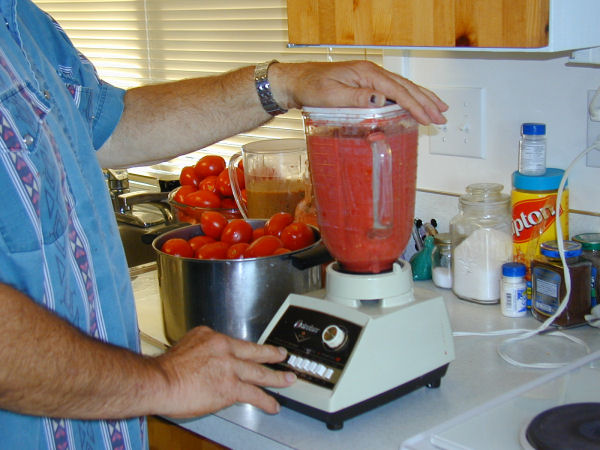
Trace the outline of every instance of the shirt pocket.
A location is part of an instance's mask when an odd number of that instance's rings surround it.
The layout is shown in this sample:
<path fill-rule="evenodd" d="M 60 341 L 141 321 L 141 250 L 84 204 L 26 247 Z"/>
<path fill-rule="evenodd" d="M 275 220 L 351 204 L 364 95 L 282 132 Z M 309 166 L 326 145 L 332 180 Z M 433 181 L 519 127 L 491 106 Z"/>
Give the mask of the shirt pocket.
<path fill-rule="evenodd" d="M 54 150 L 54 140 L 46 134 L 45 118 L 50 111 L 48 104 L 28 86 L 18 86 L 0 95 L 0 123 L 2 127 L 0 135 L 0 185 L 2 212 L 0 216 L 0 232 L 9 251 L 14 253 L 38 250 L 43 245 L 51 244 L 64 234 L 68 225 L 68 207 L 61 188 L 63 179 L 60 163 Z"/>

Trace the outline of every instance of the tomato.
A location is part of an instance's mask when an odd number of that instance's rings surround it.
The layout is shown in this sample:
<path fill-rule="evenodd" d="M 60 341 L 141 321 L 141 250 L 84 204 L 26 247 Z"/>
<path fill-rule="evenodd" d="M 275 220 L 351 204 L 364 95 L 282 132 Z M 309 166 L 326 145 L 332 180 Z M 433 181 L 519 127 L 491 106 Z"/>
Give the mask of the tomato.
<path fill-rule="evenodd" d="M 179 203 L 184 203 L 184 199 L 185 195 L 186 195 L 197 190 L 195 186 L 189 185 L 185 185 L 178 187 L 173 197 L 174 200 Z"/>
<path fill-rule="evenodd" d="M 195 257 L 198 259 L 227 259 L 227 251 L 230 245 L 228 243 L 220 241 L 216 241 L 214 242 L 206 244 L 196 250 Z"/>
<path fill-rule="evenodd" d="M 208 243 L 215 242 L 215 239 L 212 237 L 204 235 L 198 235 L 189 239 L 188 242 L 194 251 L 194 252 L 199 248 L 204 245 Z"/>
<path fill-rule="evenodd" d="M 224 197 L 231 197 L 233 194 L 228 169 L 224 169 L 218 176 L 217 183 L 217 189 L 220 194 Z"/>
<path fill-rule="evenodd" d="M 222 232 L 221 236 L 221 240 L 228 243 L 232 244 L 240 242 L 250 242 L 252 238 L 253 231 L 252 227 L 249 223 L 242 219 L 232 219 L 225 227 Z"/>
<path fill-rule="evenodd" d="M 283 247 L 276 249 L 273 253 L 273 255 L 279 255 L 291 252 L 291 250 Z"/>
<path fill-rule="evenodd" d="M 260 237 L 265 235 L 265 229 L 264 227 L 260 227 L 253 230 L 252 241 L 253 241 L 259 238 Z"/>
<path fill-rule="evenodd" d="M 268 256 L 272 255 L 279 248 L 283 247 L 283 243 L 278 237 L 270 235 L 264 235 L 251 243 L 244 253 L 244 258 L 250 258 Z"/>
<path fill-rule="evenodd" d="M 194 170 L 194 166 L 186 166 L 181 170 L 179 178 L 180 183 L 182 186 L 189 185 L 197 187 L 199 182 L 199 180 Z"/>
<path fill-rule="evenodd" d="M 275 236 L 279 237 L 283 229 L 294 221 L 293 217 L 290 213 L 284 212 L 280 212 L 275 214 L 269 218 L 265 224 L 265 230 L 266 234 Z"/>
<path fill-rule="evenodd" d="M 212 192 L 218 194 L 217 185 L 217 176 L 215 176 L 211 175 L 201 180 L 198 185 L 198 189 Z"/>
<path fill-rule="evenodd" d="M 191 247 L 187 240 L 180 238 L 171 238 L 164 242 L 160 250 L 170 255 L 178 256 L 183 257 L 194 257 L 194 252 Z"/>
<path fill-rule="evenodd" d="M 221 199 L 221 208 L 226 209 L 237 209 L 237 205 L 234 199 L 230 197 L 226 197 Z"/>
<path fill-rule="evenodd" d="M 184 198 L 184 202 L 186 205 L 207 208 L 219 208 L 221 203 L 220 197 L 216 194 L 212 192 L 208 191 L 197 190 L 188 194 Z"/>
<path fill-rule="evenodd" d="M 225 169 L 226 165 L 224 158 L 218 155 L 206 155 L 199 160 L 194 167 L 194 171 L 201 180 L 209 176 L 216 176 L 220 173 Z"/>
<path fill-rule="evenodd" d="M 241 190 L 241 193 L 242 201 L 247 204 L 247 191 L 245 188 Z"/>
<path fill-rule="evenodd" d="M 227 258 L 230 259 L 243 259 L 244 255 L 244 253 L 248 247 L 249 245 L 248 243 L 244 242 L 240 242 L 238 243 L 233 244 L 228 248 L 227 253 Z"/>
<path fill-rule="evenodd" d="M 222 232 L 225 227 L 228 223 L 228 219 L 223 215 L 216 211 L 203 211 L 200 217 L 201 228 L 204 234 L 213 238 L 219 240 Z"/>
<path fill-rule="evenodd" d="M 313 230 L 307 224 L 300 222 L 293 222 L 282 230 L 280 237 L 285 247 L 293 251 L 309 246 L 315 242 L 315 238 Z"/>

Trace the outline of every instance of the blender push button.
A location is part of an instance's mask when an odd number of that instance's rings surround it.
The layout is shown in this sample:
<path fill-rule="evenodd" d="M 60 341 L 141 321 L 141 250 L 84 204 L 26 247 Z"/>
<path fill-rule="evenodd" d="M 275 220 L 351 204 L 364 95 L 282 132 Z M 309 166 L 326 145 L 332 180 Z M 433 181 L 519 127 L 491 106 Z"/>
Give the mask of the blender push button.
<path fill-rule="evenodd" d="M 311 362 L 310 362 L 307 368 L 307 372 L 308 371 L 312 373 L 315 373 L 317 367 L 317 363 L 313 361 Z"/>
<path fill-rule="evenodd" d="M 322 378 L 327 369 L 323 364 L 317 364 L 317 366 L 315 370 L 315 373 Z"/>
<path fill-rule="evenodd" d="M 296 365 L 296 363 L 298 358 L 296 355 L 290 354 L 287 363 L 293 367 L 297 366 Z"/>
<path fill-rule="evenodd" d="M 332 377 L 334 370 L 330 368 L 329 368 L 325 371 L 324 376 L 324 378 L 329 379 Z"/>

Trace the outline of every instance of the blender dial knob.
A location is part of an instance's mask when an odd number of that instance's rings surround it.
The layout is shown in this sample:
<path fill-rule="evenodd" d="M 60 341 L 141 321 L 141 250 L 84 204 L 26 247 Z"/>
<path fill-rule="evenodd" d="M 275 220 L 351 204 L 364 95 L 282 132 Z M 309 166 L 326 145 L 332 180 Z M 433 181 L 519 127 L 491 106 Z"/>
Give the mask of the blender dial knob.
<path fill-rule="evenodd" d="M 340 347 L 345 343 L 345 339 L 346 335 L 345 331 L 336 325 L 328 325 L 324 330 L 322 334 L 322 339 L 325 345 L 332 349 L 336 349 Z"/>

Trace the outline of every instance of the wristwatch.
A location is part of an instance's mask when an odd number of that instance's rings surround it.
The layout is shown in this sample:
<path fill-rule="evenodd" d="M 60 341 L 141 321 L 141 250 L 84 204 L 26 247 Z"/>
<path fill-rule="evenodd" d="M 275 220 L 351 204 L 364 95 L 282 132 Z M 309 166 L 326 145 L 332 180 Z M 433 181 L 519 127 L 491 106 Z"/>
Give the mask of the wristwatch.
<path fill-rule="evenodd" d="M 260 63 L 256 65 L 254 74 L 255 80 L 255 87 L 261 103 L 265 111 L 271 115 L 276 116 L 287 112 L 287 110 L 278 105 L 273 96 L 268 78 L 268 70 L 270 65 L 279 61 L 275 60 L 272 60 L 266 62 Z"/>

